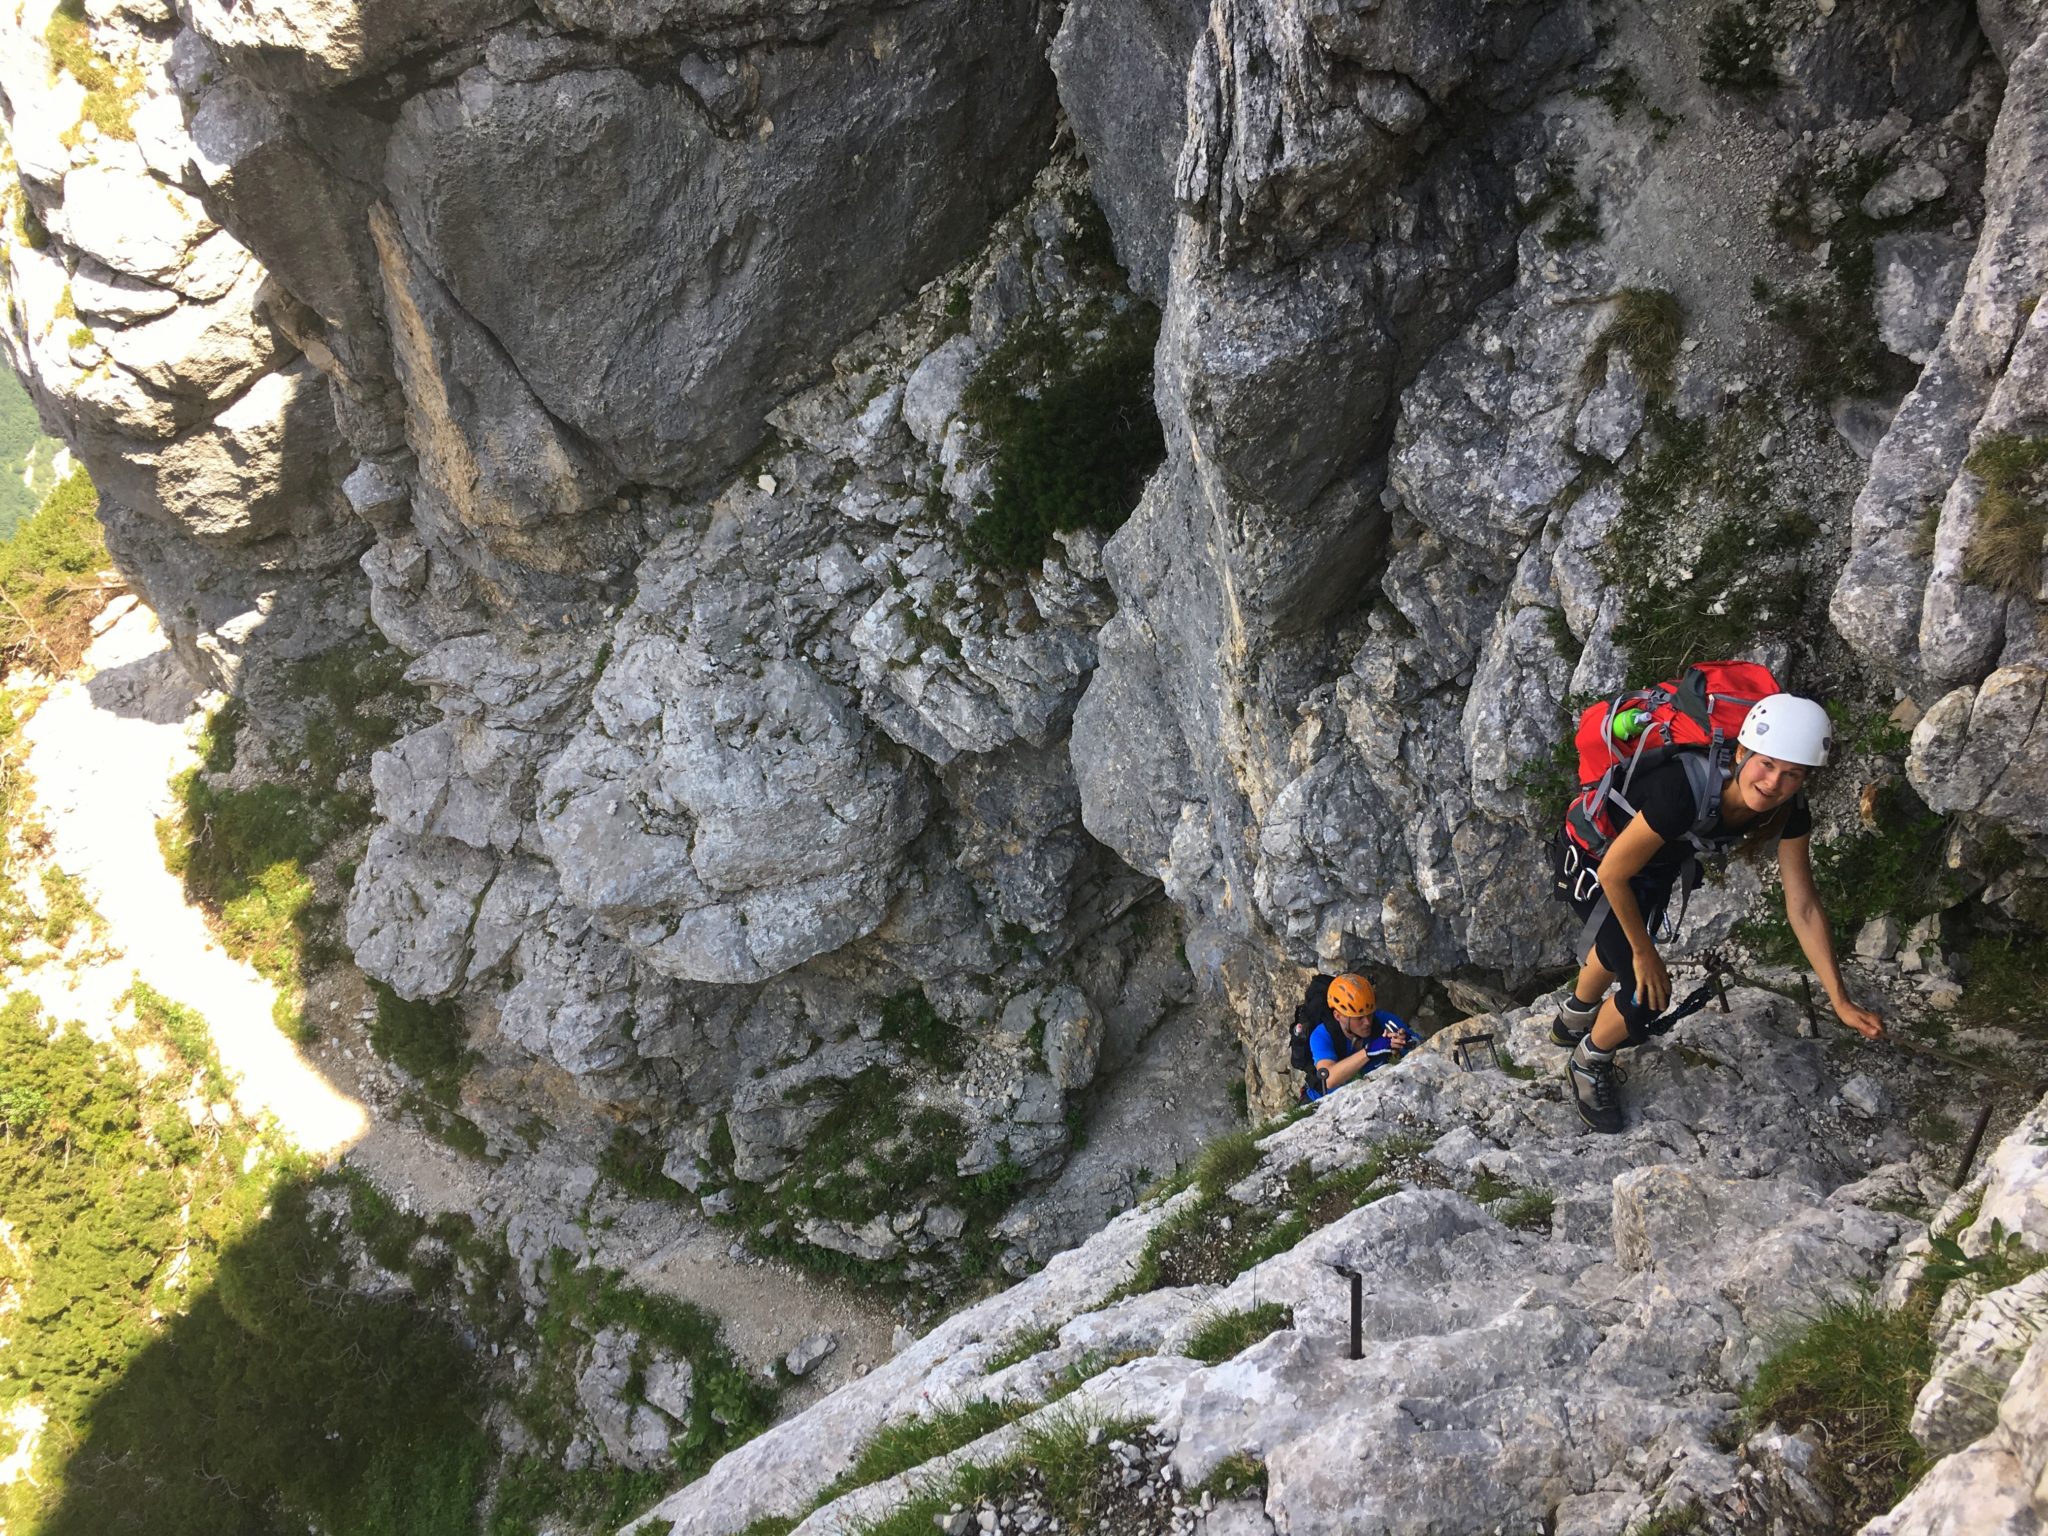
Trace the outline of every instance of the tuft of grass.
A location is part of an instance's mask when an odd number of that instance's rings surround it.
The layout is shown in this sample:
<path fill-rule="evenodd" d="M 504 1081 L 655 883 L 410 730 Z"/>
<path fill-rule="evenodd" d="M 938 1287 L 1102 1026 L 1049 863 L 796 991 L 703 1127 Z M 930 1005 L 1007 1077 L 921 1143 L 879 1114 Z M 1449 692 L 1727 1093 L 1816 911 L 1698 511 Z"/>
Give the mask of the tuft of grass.
<path fill-rule="evenodd" d="M 992 1465 L 963 1465 L 946 1478 L 928 1483 L 914 1498 L 883 1515 L 854 1526 L 852 1536 L 928 1536 L 936 1521 L 955 1508 L 970 1508 L 1027 1492 L 1037 1492 L 1067 1526 L 1083 1530 L 1121 1465 L 1109 1448 L 1114 1441 L 1139 1433 L 1148 1422 L 1140 1419 L 1111 1419 L 1093 1411 L 1065 1410 L 1030 1428 L 1018 1453 Z"/>
<path fill-rule="evenodd" d="M 1268 1485 L 1266 1464 L 1248 1452 L 1237 1452 L 1220 1462 L 1210 1476 L 1188 1491 L 1198 1501 L 1205 1492 L 1218 1501 L 1256 1494 L 1263 1497 Z"/>
<path fill-rule="evenodd" d="M 1762 1366 L 1742 1399 L 1745 1415 L 1754 1428 L 1774 1421 L 1793 1428 L 1812 1421 L 1824 1430 L 1823 1482 L 1836 1501 L 1846 1530 L 1894 1504 L 1925 1464 L 1925 1456 L 1909 1429 L 1914 1400 L 1930 1373 L 1933 1355 L 1925 1303 L 1894 1311 L 1863 1298 L 1832 1304 L 1778 1346 Z"/>
<path fill-rule="evenodd" d="M 1600 335 L 1582 367 L 1581 378 L 1586 387 L 1597 387 L 1606 377 L 1610 353 L 1619 348 L 1653 397 L 1668 395 L 1674 384 L 1674 369 L 1684 331 L 1684 312 L 1676 296 L 1663 289 L 1624 288 L 1613 294 L 1614 316 Z"/>
<path fill-rule="evenodd" d="M 1551 1192 L 1543 1190 L 1524 1190 L 1501 1204 L 1493 1213 L 1504 1225 L 1524 1230 L 1546 1231 L 1550 1228 L 1555 1208 L 1555 1197 Z"/>
<path fill-rule="evenodd" d="M 862 1447 L 851 1466 L 817 1497 L 816 1508 L 851 1492 L 915 1469 L 971 1443 L 1036 1410 L 1041 1404 L 1024 1400 L 1002 1401 L 974 1400 L 953 1408 L 883 1426 Z"/>
<path fill-rule="evenodd" d="M 1734 91 L 1757 92 L 1777 88 L 1779 81 L 1774 57 L 1780 35 L 1766 5 L 1755 0 L 1749 4 L 1727 3 L 1716 6 L 1703 23 L 1699 39 L 1701 64 L 1699 78 L 1706 84 Z"/>
<path fill-rule="evenodd" d="M 1237 1355 L 1271 1333 L 1294 1327 L 1292 1308 L 1276 1303 L 1266 1303 L 1249 1309 L 1212 1315 L 1190 1338 L 1184 1351 L 1187 1355 L 1208 1365 L 1218 1364 Z"/>
<path fill-rule="evenodd" d="M 1984 486 L 1977 507 L 1977 524 L 1963 561 L 1964 577 L 2008 597 L 2031 597 L 2039 590 L 2044 539 L 2048 539 L 2048 438 L 2007 435 L 1983 440 L 1972 452 L 1964 465 Z"/>
<path fill-rule="evenodd" d="M 1214 1199 L 1229 1187 L 1245 1178 L 1258 1166 L 1261 1157 L 1256 1139 L 1249 1131 L 1228 1134 L 1206 1145 L 1191 1165 L 1193 1182 L 1205 1196 Z"/>
<path fill-rule="evenodd" d="M 1635 1531 L 1634 1536 L 1689 1536 L 1703 1528 L 1705 1517 L 1699 1502 L 1689 1503 L 1661 1512 Z"/>
<path fill-rule="evenodd" d="M 987 1373 L 992 1374 L 1038 1355 L 1055 1346 L 1058 1336 L 1058 1329 L 1048 1325 L 1023 1330 L 1011 1336 L 1000 1350 L 991 1356 L 986 1367 Z"/>

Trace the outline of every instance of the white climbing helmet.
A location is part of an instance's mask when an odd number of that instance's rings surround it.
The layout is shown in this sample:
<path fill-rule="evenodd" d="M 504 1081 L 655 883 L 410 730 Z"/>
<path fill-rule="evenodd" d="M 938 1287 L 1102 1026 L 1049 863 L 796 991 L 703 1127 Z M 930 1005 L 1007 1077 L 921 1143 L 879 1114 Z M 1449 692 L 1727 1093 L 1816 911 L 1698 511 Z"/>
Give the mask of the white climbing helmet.
<path fill-rule="evenodd" d="M 1832 723 L 1825 709 L 1815 701 L 1788 693 L 1777 693 L 1764 698 L 1750 709 L 1738 733 L 1738 742 L 1753 751 L 1785 762 L 1814 767 L 1825 766 L 1833 740 Z"/>

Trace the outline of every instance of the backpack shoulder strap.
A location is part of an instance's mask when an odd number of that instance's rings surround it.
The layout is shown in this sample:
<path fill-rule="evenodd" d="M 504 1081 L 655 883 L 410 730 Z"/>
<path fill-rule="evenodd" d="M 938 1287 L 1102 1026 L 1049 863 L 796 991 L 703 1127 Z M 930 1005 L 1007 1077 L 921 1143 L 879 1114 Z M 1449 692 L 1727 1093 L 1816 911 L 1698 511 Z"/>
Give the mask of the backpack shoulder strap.
<path fill-rule="evenodd" d="M 1726 755 L 1722 750 L 1683 751 L 1677 755 L 1682 764 L 1693 796 L 1694 816 L 1687 836 L 1697 847 L 1705 829 L 1717 818 L 1720 796 L 1725 784 L 1725 772 L 1722 766 Z"/>

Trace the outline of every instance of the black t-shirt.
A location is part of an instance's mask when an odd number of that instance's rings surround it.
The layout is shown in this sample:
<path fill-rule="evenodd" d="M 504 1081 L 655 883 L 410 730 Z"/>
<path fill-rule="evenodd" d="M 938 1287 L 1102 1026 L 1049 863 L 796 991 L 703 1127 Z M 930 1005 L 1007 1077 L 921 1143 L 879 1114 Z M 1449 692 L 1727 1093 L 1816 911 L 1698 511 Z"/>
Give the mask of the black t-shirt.
<path fill-rule="evenodd" d="M 1696 808 L 1693 788 L 1683 762 L 1674 758 L 1639 775 L 1630 787 L 1629 799 L 1665 842 L 1644 867 L 1647 871 L 1680 866 L 1692 850 L 1684 838 L 1693 826 Z M 1750 834 L 1764 818 L 1755 818 L 1730 826 L 1723 823 L 1718 810 L 1702 834 L 1710 842 L 1732 846 Z M 1783 839 L 1809 836 L 1813 822 L 1803 789 L 1791 800 L 1780 835 Z"/>

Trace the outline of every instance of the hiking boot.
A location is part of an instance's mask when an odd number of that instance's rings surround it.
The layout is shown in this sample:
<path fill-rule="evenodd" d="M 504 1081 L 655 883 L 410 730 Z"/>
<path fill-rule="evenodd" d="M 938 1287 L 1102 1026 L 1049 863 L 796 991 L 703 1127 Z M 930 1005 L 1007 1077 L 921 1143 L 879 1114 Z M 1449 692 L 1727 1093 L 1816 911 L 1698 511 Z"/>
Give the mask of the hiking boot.
<path fill-rule="evenodd" d="M 1602 1003 L 1598 1000 L 1589 1005 L 1580 1005 L 1575 997 L 1568 997 L 1557 1013 L 1550 1032 L 1553 1043 L 1567 1049 L 1573 1049 L 1589 1033 Z"/>
<path fill-rule="evenodd" d="M 1588 1042 L 1582 1040 L 1574 1049 L 1566 1068 L 1566 1075 L 1577 1110 L 1584 1123 L 1595 1132 L 1610 1134 L 1620 1132 L 1623 1122 L 1619 1099 L 1615 1064 L 1612 1053 L 1593 1053 Z"/>

